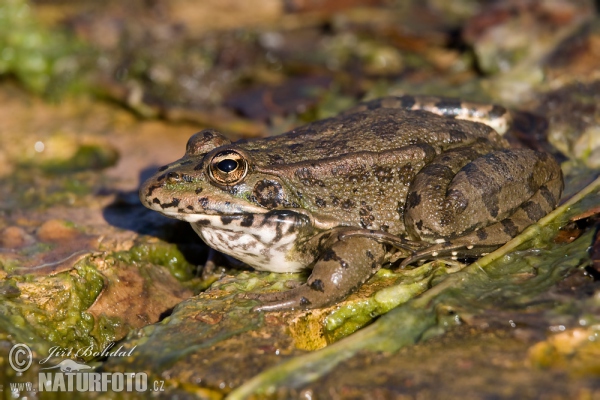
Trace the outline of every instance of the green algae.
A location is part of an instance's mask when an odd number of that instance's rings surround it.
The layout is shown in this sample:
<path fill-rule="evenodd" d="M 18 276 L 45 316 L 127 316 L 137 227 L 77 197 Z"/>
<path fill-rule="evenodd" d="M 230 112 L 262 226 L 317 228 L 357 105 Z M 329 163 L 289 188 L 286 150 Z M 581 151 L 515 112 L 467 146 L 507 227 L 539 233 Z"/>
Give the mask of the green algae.
<path fill-rule="evenodd" d="M 29 90 L 35 93 L 54 98 L 58 97 L 69 89 L 77 87 L 80 83 L 75 78 L 81 74 L 82 64 L 82 58 L 78 56 L 83 47 L 61 32 L 47 29 L 40 25 L 32 12 L 28 0 L 5 0 L 0 3 L 0 65 L 0 76 L 13 76 Z"/>
<path fill-rule="evenodd" d="M 395 272 L 385 269 L 379 271 L 378 276 L 395 277 L 397 281 L 392 285 L 381 289 L 368 298 L 342 306 L 329 314 L 324 320 L 324 333 L 328 343 L 332 343 L 350 335 L 371 322 L 377 317 L 406 302 L 424 292 L 433 285 L 434 280 L 450 273 L 456 272 L 462 266 L 448 266 L 442 262 L 435 261 L 410 270 Z"/>
<path fill-rule="evenodd" d="M 558 229 L 572 216 L 598 202 L 597 192 L 600 188 L 600 179 L 597 179 L 579 194 L 499 249 L 458 272 L 449 275 L 430 290 L 390 311 L 372 324 L 349 337 L 323 349 L 282 363 L 261 373 L 230 393 L 229 399 L 243 399 L 253 395 L 272 395 L 282 386 L 298 388 L 325 375 L 340 363 L 362 351 L 381 352 L 395 352 L 402 348 L 444 333 L 450 326 L 461 323 L 461 314 L 472 315 L 500 305 L 504 307 L 525 307 L 531 299 L 565 277 L 568 272 L 586 262 L 589 258 L 587 251 L 594 233 L 589 231 L 570 244 L 556 245 L 551 242 Z M 528 249 L 534 242 L 540 249 Z"/>
<path fill-rule="evenodd" d="M 28 343 L 35 342 L 47 348 L 48 343 L 66 348 L 83 348 L 90 347 L 97 350 L 103 348 L 114 339 L 114 333 L 108 328 L 93 334 L 95 323 L 94 317 L 86 311 L 96 300 L 104 285 L 104 277 L 85 259 L 78 263 L 73 270 L 50 276 L 37 277 L 31 276 L 17 276 L 9 278 L 4 284 L 17 288 L 20 292 L 21 296 L 7 295 L 1 293 L 0 312 L 3 316 L 0 320 L 0 335 L 6 338 L 10 336 L 13 341 Z"/>
<path fill-rule="evenodd" d="M 63 160 L 59 159 L 49 160 L 44 163 L 34 163 L 30 161 L 24 161 L 10 174 L 0 178 L 0 185 L 6 195 L 0 198 L 0 210 L 37 209 L 42 209 L 57 205 L 78 205 L 82 206 L 88 204 L 90 195 L 99 187 L 106 186 L 108 178 L 102 176 L 93 169 L 88 169 L 97 164 L 93 156 L 90 160 L 71 163 L 71 159 Z M 115 159 L 103 165 L 115 163 Z"/>
<path fill-rule="evenodd" d="M 114 253 L 114 257 L 119 260 L 129 263 L 139 262 L 137 263 L 145 262 L 166 267 L 173 276 L 181 282 L 189 281 L 196 278 L 197 267 L 187 261 L 184 255 L 175 245 L 162 242 L 146 243 L 137 244 L 127 251 L 118 252 Z"/>
<path fill-rule="evenodd" d="M 93 144 L 82 144 L 77 149 L 73 155 L 67 159 L 62 160 L 58 159 L 49 160 L 41 164 L 42 171 L 53 174 L 62 173 L 71 173 L 91 170 L 92 171 L 98 171 L 116 165 L 119 159 L 119 154 L 117 150 L 110 146 Z M 78 189 L 66 186 L 66 190 Z"/>

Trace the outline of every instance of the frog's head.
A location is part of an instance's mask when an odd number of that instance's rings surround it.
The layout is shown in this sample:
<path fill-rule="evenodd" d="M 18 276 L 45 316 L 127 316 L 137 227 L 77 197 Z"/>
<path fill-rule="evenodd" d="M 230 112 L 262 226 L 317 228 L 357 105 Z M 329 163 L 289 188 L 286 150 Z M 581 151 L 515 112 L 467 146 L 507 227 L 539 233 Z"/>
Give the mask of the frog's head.
<path fill-rule="evenodd" d="M 275 176 L 262 171 L 248 152 L 236 145 L 214 130 L 204 130 L 192 136 L 187 143 L 185 156 L 179 160 L 160 168 L 156 174 L 142 185 L 139 193 L 141 201 L 145 206 L 168 216 L 195 223 L 201 216 L 212 215 L 229 215 L 264 214 L 271 210 L 293 207 L 299 207 L 296 199 L 289 196 L 284 188 L 284 184 Z"/>

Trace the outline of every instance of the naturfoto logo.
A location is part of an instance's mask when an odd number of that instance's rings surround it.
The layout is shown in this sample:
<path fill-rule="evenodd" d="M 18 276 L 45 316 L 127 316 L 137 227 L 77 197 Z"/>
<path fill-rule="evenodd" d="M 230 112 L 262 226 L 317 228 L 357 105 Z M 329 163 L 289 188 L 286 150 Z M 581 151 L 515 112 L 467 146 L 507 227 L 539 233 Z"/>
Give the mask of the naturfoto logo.
<path fill-rule="evenodd" d="M 78 362 L 70 358 L 83 357 L 130 357 L 136 348 L 124 350 L 123 346 L 113 349 L 115 345 L 112 343 L 101 351 L 96 351 L 91 347 L 76 350 L 72 348 L 68 349 L 55 346 L 49 349 L 49 355 L 38 361 L 40 365 L 48 364 L 39 370 L 37 386 L 34 382 L 13 382 L 9 385 L 14 396 L 18 397 L 21 392 L 70 392 L 74 391 L 83 392 L 127 392 L 164 391 L 164 381 L 158 380 L 153 382 L 151 387 L 148 386 L 148 375 L 143 372 L 95 372 L 93 366 Z M 21 374 L 31 367 L 33 360 L 33 353 L 27 344 L 20 343 L 13 346 L 9 353 L 9 364 L 17 373 Z M 57 358 L 66 358 L 57 363 Z"/>

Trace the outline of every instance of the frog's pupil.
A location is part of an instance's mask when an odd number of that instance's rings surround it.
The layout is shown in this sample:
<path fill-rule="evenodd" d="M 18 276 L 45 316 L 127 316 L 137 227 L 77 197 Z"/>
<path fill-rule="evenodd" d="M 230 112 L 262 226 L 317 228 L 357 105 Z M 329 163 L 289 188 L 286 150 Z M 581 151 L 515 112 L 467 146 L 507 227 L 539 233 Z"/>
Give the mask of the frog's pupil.
<path fill-rule="evenodd" d="M 222 172 L 229 173 L 233 171 L 238 167 L 238 163 L 236 160 L 230 159 L 226 159 L 221 161 L 217 164 L 218 169 L 222 171 Z"/>

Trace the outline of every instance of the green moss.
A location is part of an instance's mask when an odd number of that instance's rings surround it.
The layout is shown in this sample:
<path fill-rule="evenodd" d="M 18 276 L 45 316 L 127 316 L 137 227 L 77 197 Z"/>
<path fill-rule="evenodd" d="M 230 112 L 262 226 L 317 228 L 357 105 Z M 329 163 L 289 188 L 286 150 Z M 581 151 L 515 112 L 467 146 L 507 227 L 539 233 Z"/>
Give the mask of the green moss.
<path fill-rule="evenodd" d="M 82 59 L 78 56 L 82 48 L 66 35 L 59 32 L 48 30 L 41 26 L 31 11 L 29 2 L 25 0 L 3 0 L 0 4 L 0 67 L 0 76 L 5 75 L 14 76 L 28 89 L 35 93 L 53 97 L 57 97 L 68 89 L 76 87 L 78 83 L 75 77 L 82 69 Z"/>
<path fill-rule="evenodd" d="M 173 276 L 180 281 L 188 281 L 194 278 L 197 268 L 186 260 L 184 256 L 176 245 L 165 243 L 154 243 L 150 244 L 144 243 L 133 247 L 128 251 L 115 253 L 115 258 L 128 263 L 137 262 L 145 262 L 166 267 Z"/>
<path fill-rule="evenodd" d="M 324 332 L 327 342 L 331 343 L 350 335 L 371 322 L 377 317 L 384 314 L 424 292 L 433 285 L 433 281 L 458 270 L 462 266 L 449 266 L 440 261 L 435 261 L 410 270 L 394 271 L 384 269 L 380 270 L 374 279 L 394 280 L 396 282 L 378 291 L 369 298 L 348 304 L 335 310 L 324 319 Z"/>
<path fill-rule="evenodd" d="M 7 317 L 0 320 L 0 330 L 10 336 L 17 342 L 30 342 L 32 337 L 66 348 L 78 349 L 88 347 L 95 349 L 103 349 L 111 339 L 108 334 L 98 335 L 93 334 L 95 323 L 93 316 L 86 311 L 94 302 L 103 288 L 104 277 L 84 259 L 76 266 L 74 270 L 47 277 L 14 277 L 6 281 L 5 285 L 9 285 L 19 289 L 22 295 L 17 297 L 13 295 L 7 296 L 0 292 L 0 312 Z"/>
<path fill-rule="evenodd" d="M 47 172 L 54 173 L 60 173 L 77 172 L 89 170 L 95 171 L 110 167 L 116 164 L 119 158 L 119 154 L 116 149 L 109 146 L 93 145 L 81 145 L 77 150 L 73 156 L 66 160 L 51 160 L 41 165 L 42 169 Z M 71 190 L 78 190 L 80 185 L 65 188 Z M 73 181 L 71 180 L 66 183 L 79 184 L 79 181 Z"/>

